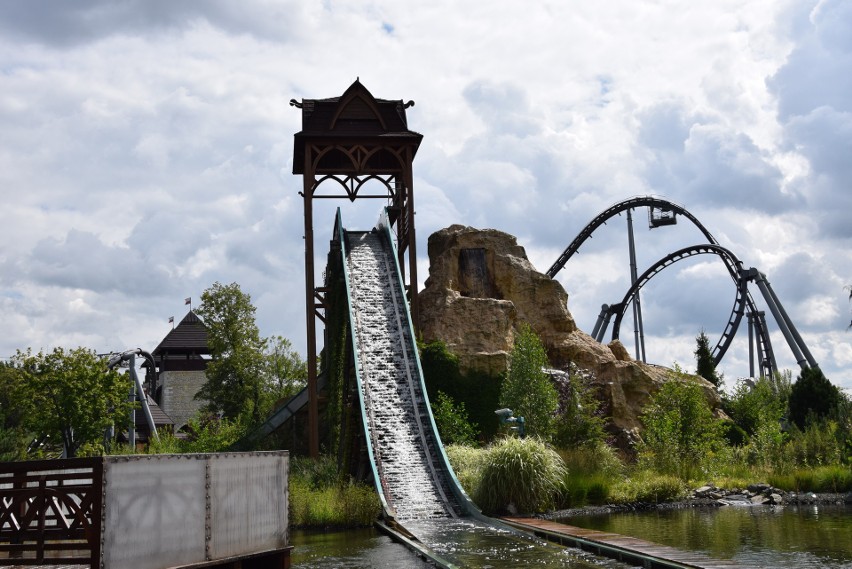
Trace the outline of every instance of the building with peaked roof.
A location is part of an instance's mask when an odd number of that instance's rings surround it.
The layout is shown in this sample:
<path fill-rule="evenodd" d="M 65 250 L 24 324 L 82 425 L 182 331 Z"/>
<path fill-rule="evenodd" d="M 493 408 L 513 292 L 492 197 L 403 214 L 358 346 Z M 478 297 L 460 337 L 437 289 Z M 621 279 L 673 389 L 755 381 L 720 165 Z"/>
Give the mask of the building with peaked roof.
<path fill-rule="evenodd" d="M 156 401 L 164 413 L 173 420 L 175 432 L 179 431 L 203 406 L 204 402 L 194 398 L 207 379 L 205 371 L 211 354 L 207 344 L 207 329 L 203 322 L 191 309 L 177 326 L 169 332 L 152 353 L 158 369 L 156 385 L 152 389 Z"/>

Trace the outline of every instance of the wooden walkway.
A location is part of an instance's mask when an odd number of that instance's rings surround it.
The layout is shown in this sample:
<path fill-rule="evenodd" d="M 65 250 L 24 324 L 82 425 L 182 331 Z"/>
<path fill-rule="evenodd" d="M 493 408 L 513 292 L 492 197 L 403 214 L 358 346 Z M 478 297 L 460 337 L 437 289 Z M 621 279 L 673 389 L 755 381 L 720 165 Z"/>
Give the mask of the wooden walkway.
<path fill-rule="evenodd" d="M 623 535 L 586 529 L 537 518 L 503 517 L 502 521 L 517 528 L 534 534 L 543 539 L 640 566 L 646 569 L 678 569 L 687 568 L 710 569 L 724 569 L 749 567 L 730 560 L 719 560 L 710 558 L 700 553 L 685 551 L 670 547 Z"/>

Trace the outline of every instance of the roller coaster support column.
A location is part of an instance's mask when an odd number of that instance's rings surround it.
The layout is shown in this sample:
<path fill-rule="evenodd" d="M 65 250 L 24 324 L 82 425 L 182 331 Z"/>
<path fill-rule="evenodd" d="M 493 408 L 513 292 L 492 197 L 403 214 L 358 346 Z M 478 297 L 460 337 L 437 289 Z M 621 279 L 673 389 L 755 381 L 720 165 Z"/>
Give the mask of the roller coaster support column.
<path fill-rule="evenodd" d="M 609 319 L 609 305 L 604 303 L 601 307 L 601 311 L 597 319 L 594 327 L 592 331 L 591 336 L 597 340 L 600 341 L 598 338 L 600 332 L 600 337 L 602 338 L 608 325 Z M 603 325 L 603 330 L 600 329 Z"/>
<path fill-rule="evenodd" d="M 645 354 L 643 324 L 642 319 L 640 297 L 638 292 L 633 300 L 634 335 L 636 359 L 645 362 L 646 360 Z M 627 216 L 630 266 L 631 278 L 631 285 L 635 284 L 638 278 L 635 250 L 632 215 L 632 209 L 627 209 Z"/>
<path fill-rule="evenodd" d="M 754 318 L 754 314 L 750 313 L 748 315 L 748 334 L 749 356 L 749 377 L 755 377 L 754 373 L 755 365 L 754 367 L 755 352 L 754 325 L 755 327 Z"/>
<path fill-rule="evenodd" d="M 745 272 L 745 276 L 756 283 L 780 328 L 798 363 L 803 369 L 809 367 L 819 367 L 772 289 L 766 277 L 754 267 Z"/>

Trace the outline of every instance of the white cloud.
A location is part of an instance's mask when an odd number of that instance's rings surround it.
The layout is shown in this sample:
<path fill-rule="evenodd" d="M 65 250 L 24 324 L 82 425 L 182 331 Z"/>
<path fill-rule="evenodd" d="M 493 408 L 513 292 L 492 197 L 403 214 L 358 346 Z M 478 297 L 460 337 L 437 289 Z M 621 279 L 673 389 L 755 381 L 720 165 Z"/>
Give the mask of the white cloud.
<path fill-rule="evenodd" d="M 0 317 L 5 326 L 0 355 L 22 348 L 82 343 L 100 350 L 156 345 L 168 329 L 167 320 L 214 281 L 238 282 L 254 297 L 263 334 L 283 334 L 304 350 L 303 225 L 299 178 L 291 175 L 292 135 L 300 129 L 300 115 L 288 100 L 337 96 L 357 77 L 378 97 L 413 99 L 408 125 L 426 136 L 414 162 L 420 278 L 425 279 L 426 241 L 430 232 L 452 223 L 496 228 L 516 235 L 544 271 L 582 227 L 608 205 L 638 194 L 657 193 L 685 206 L 746 264 L 765 271 L 794 320 L 816 347 L 829 378 L 852 387 L 844 326 L 849 304 L 841 287 L 852 280 L 848 191 L 852 90 L 848 3 L 837 0 L 784 4 L 773 1 L 696 3 L 674 11 L 665 4 L 621 1 L 611 5 L 500 1 L 489 3 L 417 2 L 323 3 L 251 1 L 191 3 L 156 0 L 57 2 L 7 2 L 0 6 L 0 182 L 6 215 L 0 231 Z M 647 286 L 647 351 L 662 362 L 691 366 L 694 337 L 703 326 L 711 337 L 730 311 L 732 285 L 714 260 L 670 268 Z M 601 227 L 558 277 L 571 295 L 570 308 L 581 326 L 590 330 L 602 304 L 618 301 L 629 285 L 624 215 Z M 685 219 L 673 228 L 646 231 L 644 210 L 634 214 L 639 271 L 673 250 L 703 240 Z M 379 213 L 374 203 L 318 205 L 314 218 L 318 266 L 322 266 L 335 207 L 341 206 L 348 228 L 371 227 Z M 741 375 L 747 352 L 741 346 L 731 351 L 729 374 Z"/>

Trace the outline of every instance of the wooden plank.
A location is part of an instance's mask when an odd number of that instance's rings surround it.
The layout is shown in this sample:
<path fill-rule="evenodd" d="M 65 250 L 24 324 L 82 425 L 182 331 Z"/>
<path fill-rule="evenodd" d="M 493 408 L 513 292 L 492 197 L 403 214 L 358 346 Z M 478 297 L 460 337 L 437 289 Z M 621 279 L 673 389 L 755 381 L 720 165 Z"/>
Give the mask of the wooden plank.
<path fill-rule="evenodd" d="M 723 569 L 748 567 L 731 560 L 713 559 L 701 553 L 686 551 L 628 536 L 577 527 L 542 519 L 514 517 L 503 517 L 503 521 L 513 526 L 548 540 L 575 547 L 601 555 L 637 564 L 650 569 L 656 568 L 669 569 L 687 568 L 704 569 Z"/>

